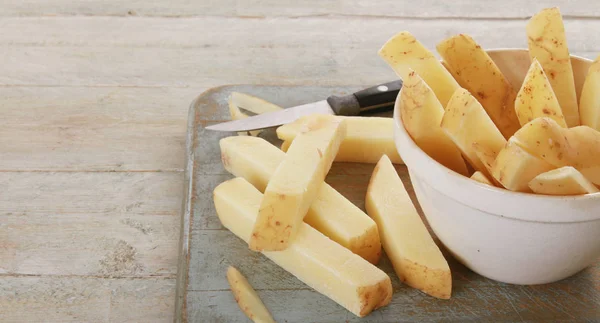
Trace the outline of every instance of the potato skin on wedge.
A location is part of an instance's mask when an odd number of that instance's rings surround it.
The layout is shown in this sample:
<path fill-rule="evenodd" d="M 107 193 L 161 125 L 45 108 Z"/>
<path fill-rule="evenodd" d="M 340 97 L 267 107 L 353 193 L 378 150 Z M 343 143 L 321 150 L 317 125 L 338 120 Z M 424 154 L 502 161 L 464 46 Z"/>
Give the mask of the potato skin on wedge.
<path fill-rule="evenodd" d="M 441 127 L 447 135 L 456 145 L 461 151 L 465 158 L 475 170 L 479 171 L 488 176 L 490 175 L 486 166 L 478 156 L 473 144 L 476 143 L 491 154 L 490 158 L 495 158 L 496 154 L 505 146 L 506 140 L 485 111 L 481 104 L 465 89 L 459 89 L 455 93 L 445 110 L 441 123 Z"/>
<path fill-rule="evenodd" d="M 541 10 L 530 19 L 526 27 L 526 31 L 528 40 L 529 53 L 532 60 L 537 59 L 548 77 L 559 103 L 568 126 L 572 127 L 580 125 L 580 119 L 574 77 L 564 26 L 561 14 L 558 8 L 554 7 Z"/>
<path fill-rule="evenodd" d="M 520 124 L 524 125 L 536 118 L 541 117 L 548 117 L 552 119 L 562 126 L 566 128 L 567 126 L 564 116 L 557 98 L 547 77 L 537 59 L 534 59 L 527 73 L 522 86 L 518 93 L 515 105 L 515 110 L 519 119 Z"/>
<path fill-rule="evenodd" d="M 313 120 L 310 125 L 311 130 L 302 134 L 293 141 L 284 158 L 275 171 L 267 185 L 258 215 L 249 244 L 250 249 L 257 251 L 276 251 L 285 250 L 294 239 L 298 229 L 318 193 L 318 188 L 322 185 L 343 140 L 346 134 L 346 125 L 343 119 L 323 115 Z"/>
<path fill-rule="evenodd" d="M 434 92 L 436 96 L 443 106 L 447 104 L 455 91 L 460 87 L 458 83 L 451 74 L 442 64 L 434 54 L 430 51 L 410 33 L 403 30 L 388 40 L 378 52 L 379 56 L 393 69 L 400 78 L 406 79 L 411 69 L 420 75 Z"/>
<path fill-rule="evenodd" d="M 429 86 L 425 82 L 416 72 L 410 71 L 408 75 L 404 80 L 402 88 L 396 102 L 396 106 L 399 107 L 403 123 L 406 129 L 417 145 L 431 157 L 448 168 L 453 170 L 458 173 L 466 176 L 468 173 L 467 168 L 460 151 L 453 141 L 447 136 L 440 126 L 440 123 L 444 114 L 444 109 Z"/>
<path fill-rule="evenodd" d="M 519 123 L 514 108 L 516 92 L 486 51 L 472 38 L 465 34 L 459 34 L 440 42 L 437 46 L 437 50 L 453 73 L 461 86 L 468 90 L 481 104 L 491 119 L 506 139 L 513 135 L 519 128 Z"/>

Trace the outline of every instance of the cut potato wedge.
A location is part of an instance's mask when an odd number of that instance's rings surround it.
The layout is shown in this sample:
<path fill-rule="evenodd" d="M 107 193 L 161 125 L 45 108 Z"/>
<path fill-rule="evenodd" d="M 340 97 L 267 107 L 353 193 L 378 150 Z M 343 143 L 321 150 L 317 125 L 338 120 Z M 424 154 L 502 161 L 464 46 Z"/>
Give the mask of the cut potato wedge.
<path fill-rule="evenodd" d="M 494 179 L 507 189 L 513 191 L 526 192 L 530 192 L 529 183 L 533 178 L 542 173 L 546 172 L 555 168 L 554 166 L 539 158 L 529 153 L 518 145 L 512 137 L 508 142 L 505 148 L 500 151 L 492 165 L 491 173 Z"/>
<path fill-rule="evenodd" d="M 476 142 L 472 143 L 472 148 L 477 157 L 483 164 L 490 175 L 491 173 L 492 166 L 497 156 L 500 151 L 496 151 L 493 149 L 485 145 L 482 145 Z"/>
<path fill-rule="evenodd" d="M 459 87 L 458 83 L 432 52 L 427 49 L 409 32 L 404 31 L 397 34 L 387 41 L 379 51 L 379 56 L 383 58 L 402 79 L 405 80 L 410 72 L 409 69 L 413 70 L 420 75 L 434 92 L 443 106 L 446 106 L 452 95 Z"/>
<path fill-rule="evenodd" d="M 481 161 L 488 172 L 487 174 L 492 174 L 492 167 L 494 163 L 496 158 L 501 150 L 496 152 L 496 150 L 485 145 L 481 145 L 475 141 L 472 145 L 473 150 L 480 161 Z M 494 184 L 491 185 L 501 187 L 504 186 L 499 182 L 492 176 L 488 177 L 488 175 L 481 173 Z"/>
<path fill-rule="evenodd" d="M 284 251 L 268 252 L 262 252 L 265 256 L 312 288 L 330 298 L 359 317 L 365 316 L 373 310 L 386 305 L 391 301 L 392 293 L 391 279 L 381 270 L 328 238 L 307 224 L 301 223 L 295 240 Z M 218 217 L 223 225 L 237 236 L 245 241 L 249 242 L 263 196 L 260 192 L 244 179 L 237 178 L 220 184 L 214 191 L 214 201 Z"/>
<path fill-rule="evenodd" d="M 448 168 L 458 173 L 466 176 L 468 173 L 466 165 L 458 148 L 440 127 L 440 123 L 444 114 L 444 109 L 433 92 L 418 74 L 411 70 L 407 77 L 403 81 L 403 86 L 397 99 L 396 106 L 399 107 L 403 123 L 407 131 L 419 147 L 432 158 Z"/>
<path fill-rule="evenodd" d="M 470 178 L 478 182 L 492 186 L 495 186 L 489 178 L 487 177 L 482 173 L 478 171 L 476 171 Z"/>
<path fill-rule="evenodd" d="M 550 195 L 579 195 L 599 192 L 598 188 L 588 180 L 578 171 L 574 167 L 566 166 L 543 173 L 537 176 L 529 183 L 529 187 L 536 193 Z"/>
<path fill-rule="evenodd" d="M 487 150 L 496 153 L 500 151 L 507 142 L 504 137 L 489 117 L 479 102 L 465 89 L 458 89 L 454 95 L 446 108 L 446 110 L 441 122 L 441 127 L 452 141 L 456 144 L 461 151 L 463 155 L 475 170 L 484 173 L 487 177 L 489 173 L 483 162 L 479 158 L 473 148 L 473 143 L 476 143 Z"/>
<path fill-rule="evenodd" d="M 392 118 L 372 117 L 336 117 L 340 119 L 344 119 L 347 127 L 346 136 L 343 141 L 335 158 L 335 162 L 377 163 L 381 156 L 385 154 L 396 164 L 403 164 L 395 146 L 393 134 L 394 125 Z M 310 130 L 308 126 L 314 118 L 318 118 L 320 115 L 311 115 L 301 118 L 292 123 L 280 126 L 277 130 L 277 136 L 282 140 L 287 141 L 291 144 L 296 136 Z"/>
<path fill-rule="evenodd" d="M 264 196 L 249 245 L 250 249 L 257 251 L 276 251 L 286 249 L 294 239 L 298 229 L 312 202 L 316 199 L 319 189 L 323 183 L 346 132 L 345 122 L 332 116 L 321 116 L 312 120 L 309 126 L 311 130 L 298 136 L 293 142 L 280 165 L 276 169 L 265 190 Z"/>
<path fill-rule="evenodd" d="M 304 221 L 333 240 L 370 262 L 376 264 L 381 256 L 381 245 L 376 223 L 366 214 L 328 184 L 323 182 L 316 198 L 311 205 L 305 217 Z M 283 161 L 285 154 L 274 146 L 262 138 L 244 137 L 233 137 L 221 139 L 220 144 L 223 163 L 226 170 L 236 176 L 243 177 L 262 192 L 266 187 L 269 180 L 279 165 Z"/>
<path fill-rule="evenodd" d="M 580 122 L 574 78 L 562 17 L 559 8 L 547 8 L 532 16 L 526 27 L 526 31 L 528 39 L 529 53 L 532 60 L 537 59 L 548 77 L 561 108 L 567 125 L 570 127 L 578 126 Z"/>
<path fill-rule="evenodd" d="M 240 107 L 256 114 L 271 112 L 282 110 L 282 108 L 274 104 L 254 96 L 248 94 L 237 92 L 232 92 L 229 98 L 228 103 L 231 119 L 236 120 L 247 118 L 249 116 L 241 111 Z M 238 132 L 238 135 L 247 135 L 256 136 L 262 132 L 262 130 L 252 130 L 254 131 L 242 132 Z"/>
<path fill-rule="evenodd" d="M 507 139 L 519 129 L 519 123 L 514 108 L 516 93 L 509 81 L 507 80 L 486 51 L 469 36 L 464 34 L 459 34 L 443 41 L 437 45 L 437 50 L 457 78 L 459 84 L 471 92 L 477 99 L 500 131 Z"/>
<path fill-rule="evenodd" d="M 524 126 L 514 135 L 515 142 L 533 155 L 539 157 L 555 167 L 572 166 L 580 172 L 589 180 L 595 184 L 600 186 L 600 132 L 586 126 L 580 126 L 568 129 L 562 127 L 550 118 L 543 117 L 535 119 Z"/>
<path fill-rule="evenodd" d="M 451 297 L 452 282 L 450 269 L 443 255 L 433 240 L 415 208 L 398 174 L 387 156 L 383 156 L 375 168 L 367 190 L 365 205 L 368 213 L 377 223 L 381 236 L 384 249 L 393 264 L 394 269 L 401 281 L 412 287 L 438 298 L 447 299 Z"/>
<path fill-rule="evenodd" d="M 580 104 L 579 108 L 580 112 L 581 124 L 600 131 L 600 59 L 599 55 L 589 68 L 581 93 Z"/>
<path fill-rule="evenodd" d="M 515 108 L 520 124 L 524 125 L 536 118 L 541 117 L 548 117 L 554 120 L 563 127 L 567 127 L 561 108 L 548 79 L 537 59 L 534 59 L 527 73 L 522 86 L 518 93 L 515 104 Z"/>
<path fill-rule="evenodd" d="M 460 79 L 458 74 L 453 70 L 447 62 L 443 61 L 441 61 L 442 64 L 446 69 L 453 77 L 456 80 L 460 87 L 465 87 L 465 85 L 460 83 Z"/>
<path fill-rule="evenodd" d="M 275 323 L 270 313 L 256 292 L 246 279 L 237 269 L 232 266 L 230 266 L 227 271 L 227 279 L 231 288 L 231 290 L 237 303 L 240 308 L 246 315 L 249 319 L 256 323 Z"/>
<path fill-rule="evenodd" d="M 577 153 L 568 157 L 571 161 L 570 166 L 574 167 L 585 176 L 585 177 L 596 185 L 600 185 L 600 132 L 589 127 L 585 126 L 579 126 L 568 129 L 567 134 L 567 140 L 568 144 L 572 144 L 574 149 Z M 569 151 L 569 149 L 565 149 L 565 151 Z"/>

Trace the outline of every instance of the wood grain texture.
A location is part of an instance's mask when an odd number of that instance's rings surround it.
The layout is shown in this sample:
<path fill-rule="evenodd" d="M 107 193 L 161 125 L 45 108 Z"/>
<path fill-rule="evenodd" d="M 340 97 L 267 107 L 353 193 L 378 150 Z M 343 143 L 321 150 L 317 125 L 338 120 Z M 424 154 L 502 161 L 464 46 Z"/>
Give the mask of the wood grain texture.
<path fill-rule="evenodd" d="M 376 52 L 388 38 L 400 31 L 408 30 L 424 44 L 435 52 L 435 45 L 447 37 L 460 33 L 468 33 L 484 47 L 518 47 L 527 48 L 527 37 L 525 32 L 526 20 L 499 20 L 493 19 L 471 20 L 424 20 L 405 18 L 389 18 L 365 19 L 358 17 L 307 17 L 303 18 L 269 17 L 250 19 L 231 17 L 193 17 L 176 19 L 157 17 L 76 17 L 8 17 L 0 20 L 0 44 L 4 45 L 34 47 L 38 46 L 59 47 L 71 46 L 102 47 L 197 49 L 208 51 L 220 48 L 277 48 L 294 49 L 316 47 L 322 50 L 337 50 L 349 55 L 361 49 L 372 54 L 378 59 Z M 600 20 L 565 19 L 567 39 L 572 51 L 589 51 L 600 50 L 599 36 L 593 33 L 581 32 L 582 29 L 593 29 L 600 25 Z M 16 35 L 12 30 L 20 30 Z M 243 57 L 250 58 L 245 52 Z M 277 32 L 272 31 L 277 26 Z"/>
<path fill-rule="evenodd" d="M 176 320 L 184 322 L 235 322 L 243 320 L 243 314 L 236 308 L 225 275 L 228 266 L 232 265 L 244 272 L 252 285 L 257 290 L 276 320 L 291 322 L 357 322 L 362 321 L 332 301 L 314 291 L 260 254 L 249 250 L 246 243 L 221 226 L 212 203 L 212 191 L 222 181 L 232 178 L 221 166 L 218 140 L 228 134 L 205 131 L 201 126 L 213 122 L 205 120 L 203 111 L 210 108 L 213 116 L 225 116 L 228 112 L 225 99 L 231 91 L 246 92 L 279 103 L 283 100 L 293 104 L 304 99 L 309 100 L 320 96 L 324 92 L 343 92 L 340 88 L 252 86 L 228 86 L 209 91 L 197 100 L 190 112 L 189 166 L 188 209 L 183 214 L 182 247 L 188 247 L 181 251 L 180 268 L 188 267 L 188 271 L 179 274 Z M 386 256 L 377 266 L 390 275 L 394 289 L 392 304 L 367 316 L 370 322 L 436 322 L 441 320 L 452 322 L 479 321 L 518 322 L 551 321 L 593 321 L 600 317 L 600 280 L 600 262 L 580 273 L 557 283 L 537 286 L 519 286 L 500 283 L 477 275 L 458 262 L 442 247 L 453 274 L 453 294 L 450 301 L 435 299 L 400 283 Z M 335 163 L 325 180 L 363 210 L 366 190 L 374 165 L 347 163 Z M 411 197 L 416 202 L 406 167 L 401 165 L 396 167 Z M 281 143 L 268 133 L 260 134 L 275 144 Z"/>
<path fill-rule="evenodd" d="M 333 86 L 338 85 L 371 85 L 395 79 L 395 75 L 376 54 L 377 49 L 391 36 L 400 30 L 409 30 L 429 48 L 433 49 L 436 43 L 451 35 L 462 32 L 469 33 L 486 48 L 499 47 L 526 47 L 525 21 L 479 20 L 464 21 L 458 20 L 365 19 L 350 17 L 324 18 L 320 17 L 296 19 L 281 18 L 250 19 L 209 17 L 180 19 L 160 18 L 122 18 L 90 17 L 46 18 L 6 18 L 0 32 L 0 52 L 5 59 L 5 64 L 0 65 L 0 85 L 91 86 L 197 87 L 204 88 L 219 84 L 244 83 Z M 600 36 L 596 33 L 584 33 L 578 31 L 600 29 L 600 20 L 576 20 L 567 26 L 572 53 L 593 58 L 600 49 Z M 197 32 L 217 29 L 219 33 L 205 33 L 199 38 Z M 10 31 L 15 29 L 22 30 L 18 36 Z M 25 69 L 36 73 L 23 73 Z"/>
<path fill-rule="evenodd" d="M 79 275 L 113 277 L 134 277 L 157 276 L 174 278 L 176 271 L 179 216 L 183 184 L 182 173 L 56 173 L 36 172 L 32 173 L 0 172 L 0 265 L 0 281 L 7 275 Z"/>
<path fill-rule="evenodd" d="M 175 280 L 171 278 L 125 279 L 113 279 L 70 276 L 54 277 L 50 276 L 40 277 L 16 276 L 18 277 L 3 277 L 0 286 L 0 322 L 139 322 L 168 322 L 173 320 L 172 303 L 174 295 Z"/>
<path fill-rule="evenodd" d="M 158 0 L 143 1 L 135 0 L 126 3 L 116 0 L 101 1 L 89 0 L 55 0 L 47 1 L 24 0 L 4 4 L 0 10 L 0 15 L 11 16 L 66 15 L 155 16 L 179 17 L 212 15 L 221 16 L 252 17 L 276 16 L 297 17 L 319 15 L 325 16 L 334 15 L 344 15 L 400 17 L 442 18 L 446 17 L 461 18 L 524 18 L 543 8 L 559 5 L 567 16 L 588 17 L 597 17 L 600 12 L 600 5 L 595 1 L 547 0 L 528 2 L 513 0 L 501 2 L 484 2 L 476 0 L 467 0 L 448 2 L 441 0 L 430 0 L 420 1 L 416 6 L 414 2 L 385 0 L 376 2 L 355 0 L 349 1 L 320 1 L 316 0 L 302 1 L 252 0 L 196 1 L 178 0 L 166 2 Z"/>
<path fill-rule="evenodd" d="M 0 170 L 103 171 L 180 171 L 184 168 L 184 150 L 186 115 L 189 104 L 201 89 L 101 87 L 85 88 L 59 87 L 0 87 L 0 109 L 3 119 L 3 125 L 0 129 Z"/>

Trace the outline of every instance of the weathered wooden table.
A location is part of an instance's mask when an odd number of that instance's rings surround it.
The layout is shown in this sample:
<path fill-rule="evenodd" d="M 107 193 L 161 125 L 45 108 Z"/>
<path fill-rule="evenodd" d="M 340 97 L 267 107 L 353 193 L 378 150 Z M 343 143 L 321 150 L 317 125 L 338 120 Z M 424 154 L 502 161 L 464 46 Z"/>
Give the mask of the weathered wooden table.
<path fill-rule="evenodd" d="M 0 322 L 164 322 L 173 320 L 181 202 L 183 194 L 184 147 L 188 106 L 193 98 L 211 86 L 233 83 L 332 86 L 365 86 L 387 81 L 395 77 L 375 53 L 387 38 L 401 30 L 409 30 L 431 49 L 442 38 L 458 32 L 469 33 L 486 47 L 525 47 L 524 20 L 541 8 L 559 4 L 565 16 L 568 38 L 572 52 L 593 59 L 600 51 L 600 1 L 486 1 L 470 0 L 376 1 L 208 1 L 26 0 L 0 3 L 0 239 Z M 211 120 L 211 111 L 206 111 L 200 118 Z"/>

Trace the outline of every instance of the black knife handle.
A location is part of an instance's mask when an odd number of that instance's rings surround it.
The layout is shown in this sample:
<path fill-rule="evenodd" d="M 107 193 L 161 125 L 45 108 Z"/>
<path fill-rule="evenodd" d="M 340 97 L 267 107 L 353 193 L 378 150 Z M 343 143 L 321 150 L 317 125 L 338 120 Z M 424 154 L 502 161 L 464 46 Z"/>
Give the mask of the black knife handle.
<path fill-rule="evenodd" d="M 334 111 L 336 115 L 351 116 L 355 116 L 374 109 L 392 109 L 397 96 L 402 85 L 402 80 L 398 80 L 374 86 L 345 96 L 331 96 L 326 99 L 328 103 Z"/>

